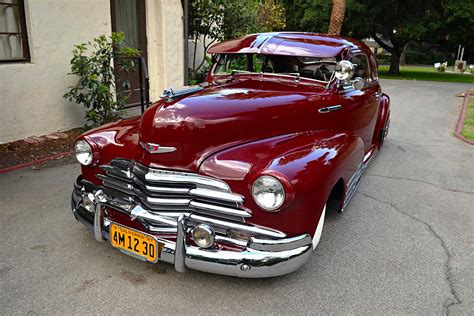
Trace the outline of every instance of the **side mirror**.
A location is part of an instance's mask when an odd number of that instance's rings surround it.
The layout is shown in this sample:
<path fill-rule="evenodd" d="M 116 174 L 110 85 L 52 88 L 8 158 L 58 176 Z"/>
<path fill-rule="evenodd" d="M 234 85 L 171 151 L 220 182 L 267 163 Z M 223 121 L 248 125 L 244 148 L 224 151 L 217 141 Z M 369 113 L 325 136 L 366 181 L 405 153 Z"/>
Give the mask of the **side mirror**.
<path fill-rule="evenodd" d="M 346 60 L 341 60 L 336 64 L 335 71 L 335 76 L 339 81 L 348 82 L 352 76 L 353 76 L 355 67 L 354 66 L 350 61 Z"/>

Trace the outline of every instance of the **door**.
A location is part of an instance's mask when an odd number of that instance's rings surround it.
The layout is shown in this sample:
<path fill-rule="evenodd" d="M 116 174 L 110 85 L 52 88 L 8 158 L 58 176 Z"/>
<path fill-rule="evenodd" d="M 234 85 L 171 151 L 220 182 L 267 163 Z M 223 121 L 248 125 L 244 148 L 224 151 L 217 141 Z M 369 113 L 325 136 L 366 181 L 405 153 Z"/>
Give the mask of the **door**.
<path fill-rule="evenodd" d="M 112 32 L 123 32 L 125 36 L 125 42 L 127 46 L 137 48 L 140 52 L 142 58 L 143 56 L 146 64 L 147 62 L 147 50 L 146 27 L 146 13 L 145 0 L 111 0 Z M 130 94 L 125 104 L 126 108 L 140 105 L 140 84 L 139 71 L 127 73 L 120 71 L 116 60 L 114 63 L 115 73 L 117 80 L 117 93 Z"/>
<path fill-rule="evenodd" d="M 363 81 L 363 86 L 359 89 L 349 87 L 340 91 L 341 98 L 344 105 L 345 121 L 347 128 L 363 139 L 365 152 L 368 152 L 372 145 L 373 135 L 378 113 L 378 99 L 377 94 L 379 89 L 377 84 L 372 79 L 369 69 L 368 59 L 365 54 L 360 53 L 353 56 L 349 59 L 355 66 L 354 74 L 352 80 L 359 78 Z"/>

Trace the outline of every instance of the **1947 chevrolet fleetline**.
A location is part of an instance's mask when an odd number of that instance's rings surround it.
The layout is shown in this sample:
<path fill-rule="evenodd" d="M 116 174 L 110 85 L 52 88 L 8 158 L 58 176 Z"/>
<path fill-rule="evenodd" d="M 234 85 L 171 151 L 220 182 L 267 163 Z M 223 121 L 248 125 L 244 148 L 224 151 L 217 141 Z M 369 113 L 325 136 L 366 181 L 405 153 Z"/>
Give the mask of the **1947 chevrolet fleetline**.
<path fill-rule="evenodd" d="M 264 33 L 247 36 L 213 45 L 208 51 L 213 57 L 213 65 L 204 84 L 179 91 L 165 90 L 160 100 L 149 107 L 141 117 L 126 119 L 97 128 L 80 136 L 75 145 L 75 156 L 82 165 L 82 174 L 77 178 L 72 195 L 72 210 L 76 219 L 90 227 L 97 241 L 108 241 L 121 251 L 142 260 L 153 262 L 163 261 L 173 264 L 177 272 L 190 269 L 241 277 L 268 277 L 282 275 L 296 270 L 306 262 L 318 244 L 322 232 L 326 210 L 342 211 L 352 198 L 365 168 L 381 147 L 389 129 L 389 97 L 382 93 L 378 80 L 376 60 L 367 46 L 358 41 L 347 38 L 308 33 Z"/>

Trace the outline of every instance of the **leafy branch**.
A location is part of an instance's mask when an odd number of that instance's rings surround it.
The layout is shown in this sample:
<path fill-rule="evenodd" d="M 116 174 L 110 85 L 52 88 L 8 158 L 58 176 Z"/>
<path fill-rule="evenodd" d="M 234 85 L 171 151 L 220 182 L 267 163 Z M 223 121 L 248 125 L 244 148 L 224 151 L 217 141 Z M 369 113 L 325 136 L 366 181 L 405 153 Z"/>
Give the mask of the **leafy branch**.
<path fill-rule="evenodd" d="M 124 44 L 125 38 L 124 33 L 113 33 L 108 37 L 101 35 L 89 42 L 75 45 L 72 51 L 73 56 L 70 62 L 71 68 L 70 75 L 74 75 L 78 77 L 78 82 L 74 85 L 62 96 L 71 102 L 73 101 L 78 104 L 82 104 L 86 108 L 85 119 L 88 122 L 85 127 L 95 127 L 116 120 L 122 116 L 120 109 L 125 103 L 131 93 L 120 93 L 114 94 L 117 90 L 117 84 L 122 84 L 122 86 L 129 86 L 129 82 L 124 81 L 120 82 L 115 76 L 114 63 L 115 58 L 120 71 L 127 72 L 136 71 L 136 62 L 130 58 L 139 56 L 139 51 L 134 48 L 128 47 Z"/>

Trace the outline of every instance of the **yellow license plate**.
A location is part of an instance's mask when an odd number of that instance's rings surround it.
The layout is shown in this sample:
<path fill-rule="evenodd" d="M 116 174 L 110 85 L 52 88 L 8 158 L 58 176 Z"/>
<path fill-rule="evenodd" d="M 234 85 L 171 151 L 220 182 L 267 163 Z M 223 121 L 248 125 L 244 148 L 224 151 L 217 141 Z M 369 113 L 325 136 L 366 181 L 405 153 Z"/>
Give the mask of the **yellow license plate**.
<path fill-rule="evenodd" d="M 120 249 L 133 256 L 137 256 L 142 259 L 152 262 L 157 262 L 160 255 L 163 244 L 158 242 L 155 238 L 151 236 L 132 229 L 127 228 L 123 226 L 112 223 L 110 227 L 110 241 L 113 246 Z"/>

